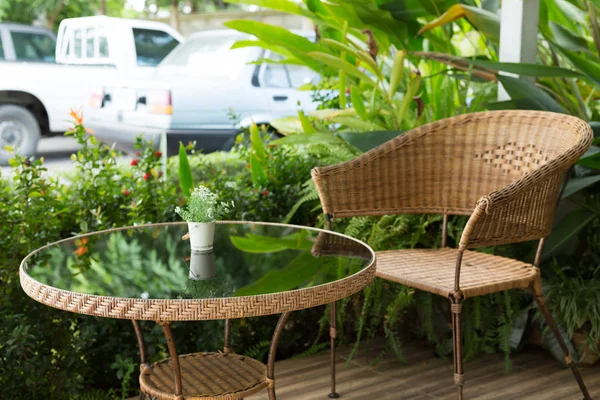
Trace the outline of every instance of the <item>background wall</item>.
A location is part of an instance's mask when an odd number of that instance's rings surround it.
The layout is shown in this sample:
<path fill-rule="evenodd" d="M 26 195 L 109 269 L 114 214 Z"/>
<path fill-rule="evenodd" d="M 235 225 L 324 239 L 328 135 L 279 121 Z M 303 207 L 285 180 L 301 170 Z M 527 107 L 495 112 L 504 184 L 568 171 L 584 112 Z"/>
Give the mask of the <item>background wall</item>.
<path fill-rule="evenodd" d="M 288 29 L 309 30 L 313 31 L 313 25 L 310 20 L 302 17 L 269 10 L 262 10 L 257 12 L 235 11 L 215 12 L 211 13 L 199 14 L 180 15 L 180 33 L 186 36 L 199 31 L 224 29 L 223 22 L 234 19 L 250 19 L 284 27 Z M 172 19 L 168 18 L 164 18 L 152 19 L 154 20 L 170 24 Z"/>

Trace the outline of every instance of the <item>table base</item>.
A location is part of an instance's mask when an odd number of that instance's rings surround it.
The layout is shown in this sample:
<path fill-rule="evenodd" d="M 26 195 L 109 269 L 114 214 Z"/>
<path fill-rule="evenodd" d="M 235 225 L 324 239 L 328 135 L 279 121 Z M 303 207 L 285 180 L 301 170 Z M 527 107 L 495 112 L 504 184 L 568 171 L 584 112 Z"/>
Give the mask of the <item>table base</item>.
<path fill-rule="evenodd" d="M 268 387 L 271 381 L 267 379 L 267 365 L 248 357 L 233 354 L 204 352 L 182 355 L 178 357 L 182 382 L 182 399 L 199 400 L 237 400 L 250 395 Z M 174 371 L 170 358 L 151 365 L 145 365 L 141 366 L 140 387 L 143 392 L 160 399 L 172 399 L 175 392 L 174 381 Z"/>

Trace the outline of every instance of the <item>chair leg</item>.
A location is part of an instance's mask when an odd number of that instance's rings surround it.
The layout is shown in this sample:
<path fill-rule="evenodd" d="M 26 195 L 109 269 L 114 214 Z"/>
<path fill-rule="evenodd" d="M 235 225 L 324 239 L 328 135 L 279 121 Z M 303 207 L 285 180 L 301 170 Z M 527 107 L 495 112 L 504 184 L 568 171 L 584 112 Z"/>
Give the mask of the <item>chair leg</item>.
<path fill-rule="evenodd" d="M 450 299 L 451 303 L 452 322 L 453 340 L 454 371 L 454 381 L 457 388 L 457 396 L 458 400 L 463 400 L 464 373 L 463 368 L 462 341 L 462 329 L 461 325 L 462 319 L 462 299 L 454 297 Z"/>
<path fill-rule="evenodd" d="M 544 296 L 540 289 L 536 290 L 532 289 L 535 300 L 543 314 L 547 323 L 550 327 L 563 352 L 566 363 L 570 368 L 578 384 L 581 391 L 584 396 L 584 400 L 592 400 L 580 373 L 576 363 L 575 363 L 570 355 L 569 350 L 562 336 L 559 331 L 553 318 L 546 305 Z"/>
<path fill-rule="evenodd" d="M 335 301 L 330 304 L 330 364 L 330 368 L 331 390 L 328 396 L 330 398 L 339 398 L 340 396 L 336 391 L 336 370 L 335 347 L 335 340 L 337 336 L 336 321 L 336 310 L 337 306 Z"/>

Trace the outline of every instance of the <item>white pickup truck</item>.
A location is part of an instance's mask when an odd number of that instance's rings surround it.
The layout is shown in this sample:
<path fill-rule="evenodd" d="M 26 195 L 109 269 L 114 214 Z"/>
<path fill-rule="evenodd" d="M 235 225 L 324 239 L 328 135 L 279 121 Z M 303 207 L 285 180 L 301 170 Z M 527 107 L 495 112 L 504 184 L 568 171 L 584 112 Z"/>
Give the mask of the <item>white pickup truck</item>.
<path fill-rule="evenodd" d="M 16 24 L 0 24 L 0 164 L 5 164 L 11 156 L 4 146 L 11 146 L 17 153 L 28 156 L 35 154 L 40 137 L 61 134 L 70 128 L 68 114 L 70 109 L 85 110 L 96 89 L 102 87 L 105 82 L 120 79 L 150 77 L 155 66 L 178 44 L 183 41 L 182 36 L 166 24 L 151 21 L 131 20 L 97 16 L 63 20 L 59 28 L 58 38 L 49 30 Z"/>

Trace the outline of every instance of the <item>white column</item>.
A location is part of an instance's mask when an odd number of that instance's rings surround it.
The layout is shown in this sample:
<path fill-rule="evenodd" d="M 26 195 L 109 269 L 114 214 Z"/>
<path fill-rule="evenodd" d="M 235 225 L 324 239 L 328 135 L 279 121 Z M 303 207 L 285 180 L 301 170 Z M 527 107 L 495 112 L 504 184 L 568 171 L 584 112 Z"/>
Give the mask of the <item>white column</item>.
<path fill-rule="evenodd" d="M 499 62 L 513 62 L 536 63 L 537 42 L 537 38 L 539 18 L 539 0 L 502 0 L 501 16 Z M 498 100 L 502 101 L 511 99 L 500 83 L 498 89 Z M 522 77 L 522 79 L 528 79 L 535 80 L 532 77 Z M 511 74 L 505 73 L 507 75 L 516 76 Z"/>

